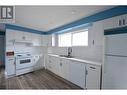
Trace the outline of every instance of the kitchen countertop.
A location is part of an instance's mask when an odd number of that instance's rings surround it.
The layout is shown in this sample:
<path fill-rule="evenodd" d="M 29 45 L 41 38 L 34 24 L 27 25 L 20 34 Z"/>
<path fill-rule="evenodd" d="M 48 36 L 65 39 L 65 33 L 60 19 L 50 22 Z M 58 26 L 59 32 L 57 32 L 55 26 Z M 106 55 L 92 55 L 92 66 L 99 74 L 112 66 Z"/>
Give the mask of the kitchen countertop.
<path fill-rule="evenodd" d="M 95 65 L 101 66 L 101 62 L 98 62 L 87 60 L 76 58 L 72 58 L 62 57 L 59 55 L 53 54 L 49 54 L 47 55 L 52 56 L 62 58 L 74 61 L 82 62 L 82 63 Z"/>

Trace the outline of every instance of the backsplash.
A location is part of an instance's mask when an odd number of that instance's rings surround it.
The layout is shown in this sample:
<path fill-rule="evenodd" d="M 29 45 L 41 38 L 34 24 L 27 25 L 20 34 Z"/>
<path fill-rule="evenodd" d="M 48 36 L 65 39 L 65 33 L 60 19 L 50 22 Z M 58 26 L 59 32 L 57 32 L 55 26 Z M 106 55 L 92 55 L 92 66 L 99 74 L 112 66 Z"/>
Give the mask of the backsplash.
<path fill-rule="evenodd" d="M 93 46 L 91 47 L 72 47 L 72 56 L 76 57 L 77 58 L 90 60 L 95 61 L 102 62 L 103 55 L 102 57 L 103 53 L 102 55 L 103 47 L 101 46 Z M 60 55 L 67 55 L 67 48 L 65 47 L 51 47 L 53 48 L 50 47 L 48 51 L 51 51 L 47 53 L 50 53 Z"/>

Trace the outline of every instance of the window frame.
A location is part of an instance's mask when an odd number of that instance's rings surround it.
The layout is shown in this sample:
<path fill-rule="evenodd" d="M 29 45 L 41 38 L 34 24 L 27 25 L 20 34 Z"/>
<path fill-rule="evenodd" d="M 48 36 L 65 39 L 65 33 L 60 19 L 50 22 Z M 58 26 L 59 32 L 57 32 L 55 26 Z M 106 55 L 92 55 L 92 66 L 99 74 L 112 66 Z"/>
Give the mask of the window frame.
<path fill-rule="evenodd" d="M 72 33 L 71 32 L 67 32 L 69 33 L 58 34 L 58 47 L 72 47 L 72 40 L 70 46 L 60 46 L 59 44 L 59 40 L 60 42 L 59 36 L 67 34 L 70 34 L 71 36 L 71 41 L 72 39 Z"/>
<path fill-rule="evenodd" d="M 51 38 L 52 36 L 51 40 L 52 42 L 51 43 L 52 47 L 55 47 L 56 45 L 56 36 L 57 35 L 53 34 L 52 34 Z M 54 40 L 54 45 L 53 43 Z"/>
<path fill-rule="evenodd" d="M 74 31 L 61 34 L 58 34 L 57 37 L 58 37 L 57 42 L 58 42 L 57 45 L 59 47 L 88 47 L 89 45 L 89 28 L 84 28 L 86 29 L 82 29 Z M 73 45 L 73 34 L 77 33 L 81 33 L 79 32 L 88 32 L 88 45 Z M 59 46 L 59 36 L 62 35 L 66 34 L 69 33 L 71 34 L 71 46 Z"/>
<path fill-rule="evenodd" d="M 88 29 L 83 29 L 72 32 L 72 37 L 71 41 L 72 39 L 71 43 L 72 47 L 88 47 L 89 45 L 89 31 L 88 30 L 90 29 L 86 28 Z M 80 33 L 81 32 L 88 32 L 88 44 L 86 45 L 73 45 L 73 34 Z"/>

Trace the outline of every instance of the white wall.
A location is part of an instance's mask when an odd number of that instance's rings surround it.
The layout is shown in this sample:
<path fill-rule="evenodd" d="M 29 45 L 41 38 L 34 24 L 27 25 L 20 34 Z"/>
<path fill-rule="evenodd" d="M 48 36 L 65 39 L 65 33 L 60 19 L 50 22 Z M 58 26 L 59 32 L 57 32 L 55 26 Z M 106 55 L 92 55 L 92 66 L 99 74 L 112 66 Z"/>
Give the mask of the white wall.
<path fill-rule="evenodd" d="M 97 61 L 102 62 L 103 56 L 103 31 L 104 33 L 103 26 L 103 21 L 99 21 L 94 23 L 93 22 L 93 26 L 89 28 L 89 34 L 88 32 L 89 40 L 89 46 L 87 47 L 72 47 L 72 51 L 73 51 L 72 55 L 78 58 L 91 60 L 93 61 Z M 51 53 L 51 50 L 53 54 L 67 54 L 67 48 L 54 47 L 50 48 L 52 47 L 49 48 Z M 93 43 L 93 39 L 94 41 L 94 46 Z"/>
<path fill-rule="evenodd" d="M 28 52 L 32 54 L 31 55 L 34 57 L 37 56 L 41 56 L 40 57 L 38 61 L 39 65 L 37 65 L 41 67 L 42 65 L 44 68 L 44 57 L 47 53 L 47 47 L 45 46 L 33 46 L 26 43 L 22 43 L 18 42 L 20 43 L 15 43 L 11 45 L 10 44 L 6 44 L 6 52 L 9 51 L 14 51 L 14 53 L 24 53 Z M 16 30 L 11 31 L 10 29 L 6 29 L 6 34 L 9 33 L 13 33 L 11 32 L 16 31 Z M 7 34 L 6 36 L 6 41 L 10 36 L 9 34 L 7 38 Z"/>

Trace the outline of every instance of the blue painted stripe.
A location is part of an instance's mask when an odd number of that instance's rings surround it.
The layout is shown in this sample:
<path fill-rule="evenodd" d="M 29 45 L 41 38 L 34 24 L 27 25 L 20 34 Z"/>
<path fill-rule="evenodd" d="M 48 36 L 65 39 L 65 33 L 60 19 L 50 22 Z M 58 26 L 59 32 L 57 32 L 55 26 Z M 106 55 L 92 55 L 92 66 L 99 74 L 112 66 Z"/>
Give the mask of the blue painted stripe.
<path fill-rule="evenodd" d="M 46 33 L 42 31 L 37 30 L 24 27 L 15 25 L 7 24 L 6 25 L 6 29 L 10 29 L 17 30 L 25 32 L 36 33 L 37 34 L 46 35 Z"/>
<path fill-rule="evenodd" d="M 5 35 L 5 32 L 0 31 L 0 35 Z"/>
<path fill-rule="evenodd" d="M 54 33 L 59 32 L 62 30 L 63 30 L 71 28 L 71 29 L 76 26 L 82 25 L 82 24 L 94 22 L 102 20 L 116 16 L 120 15 L 125 14 L 127 13 L 127 6 L 118 6 L 113 8 L 100 12 L 101 13 L 97 13 L 93 15 L 89 16 L 79 20 L 66 25 L 64 25 L 60 27 L 54 29 L 47 32 L 46 34 L 50 34 Z"/>
<path fill-rule="evenodd" d="M 78 30 L 88 28 L 86 27 L 92 26 L 92 23 L 86 23 L 88 24 L 79 25 L 75 27 L 71 28 L 70 28 L 63 30 L 60 31 L 55 33 L 56 34 L 60 34 L 70 32 Z"/>
<path fill-rule="evenodd" d="M 112 29 L 104 30 L 104 35 L 109 35 L 120 34 L 127 33 L 127 27 L 120 27 L 122 28 L 118 28 Z"/>

